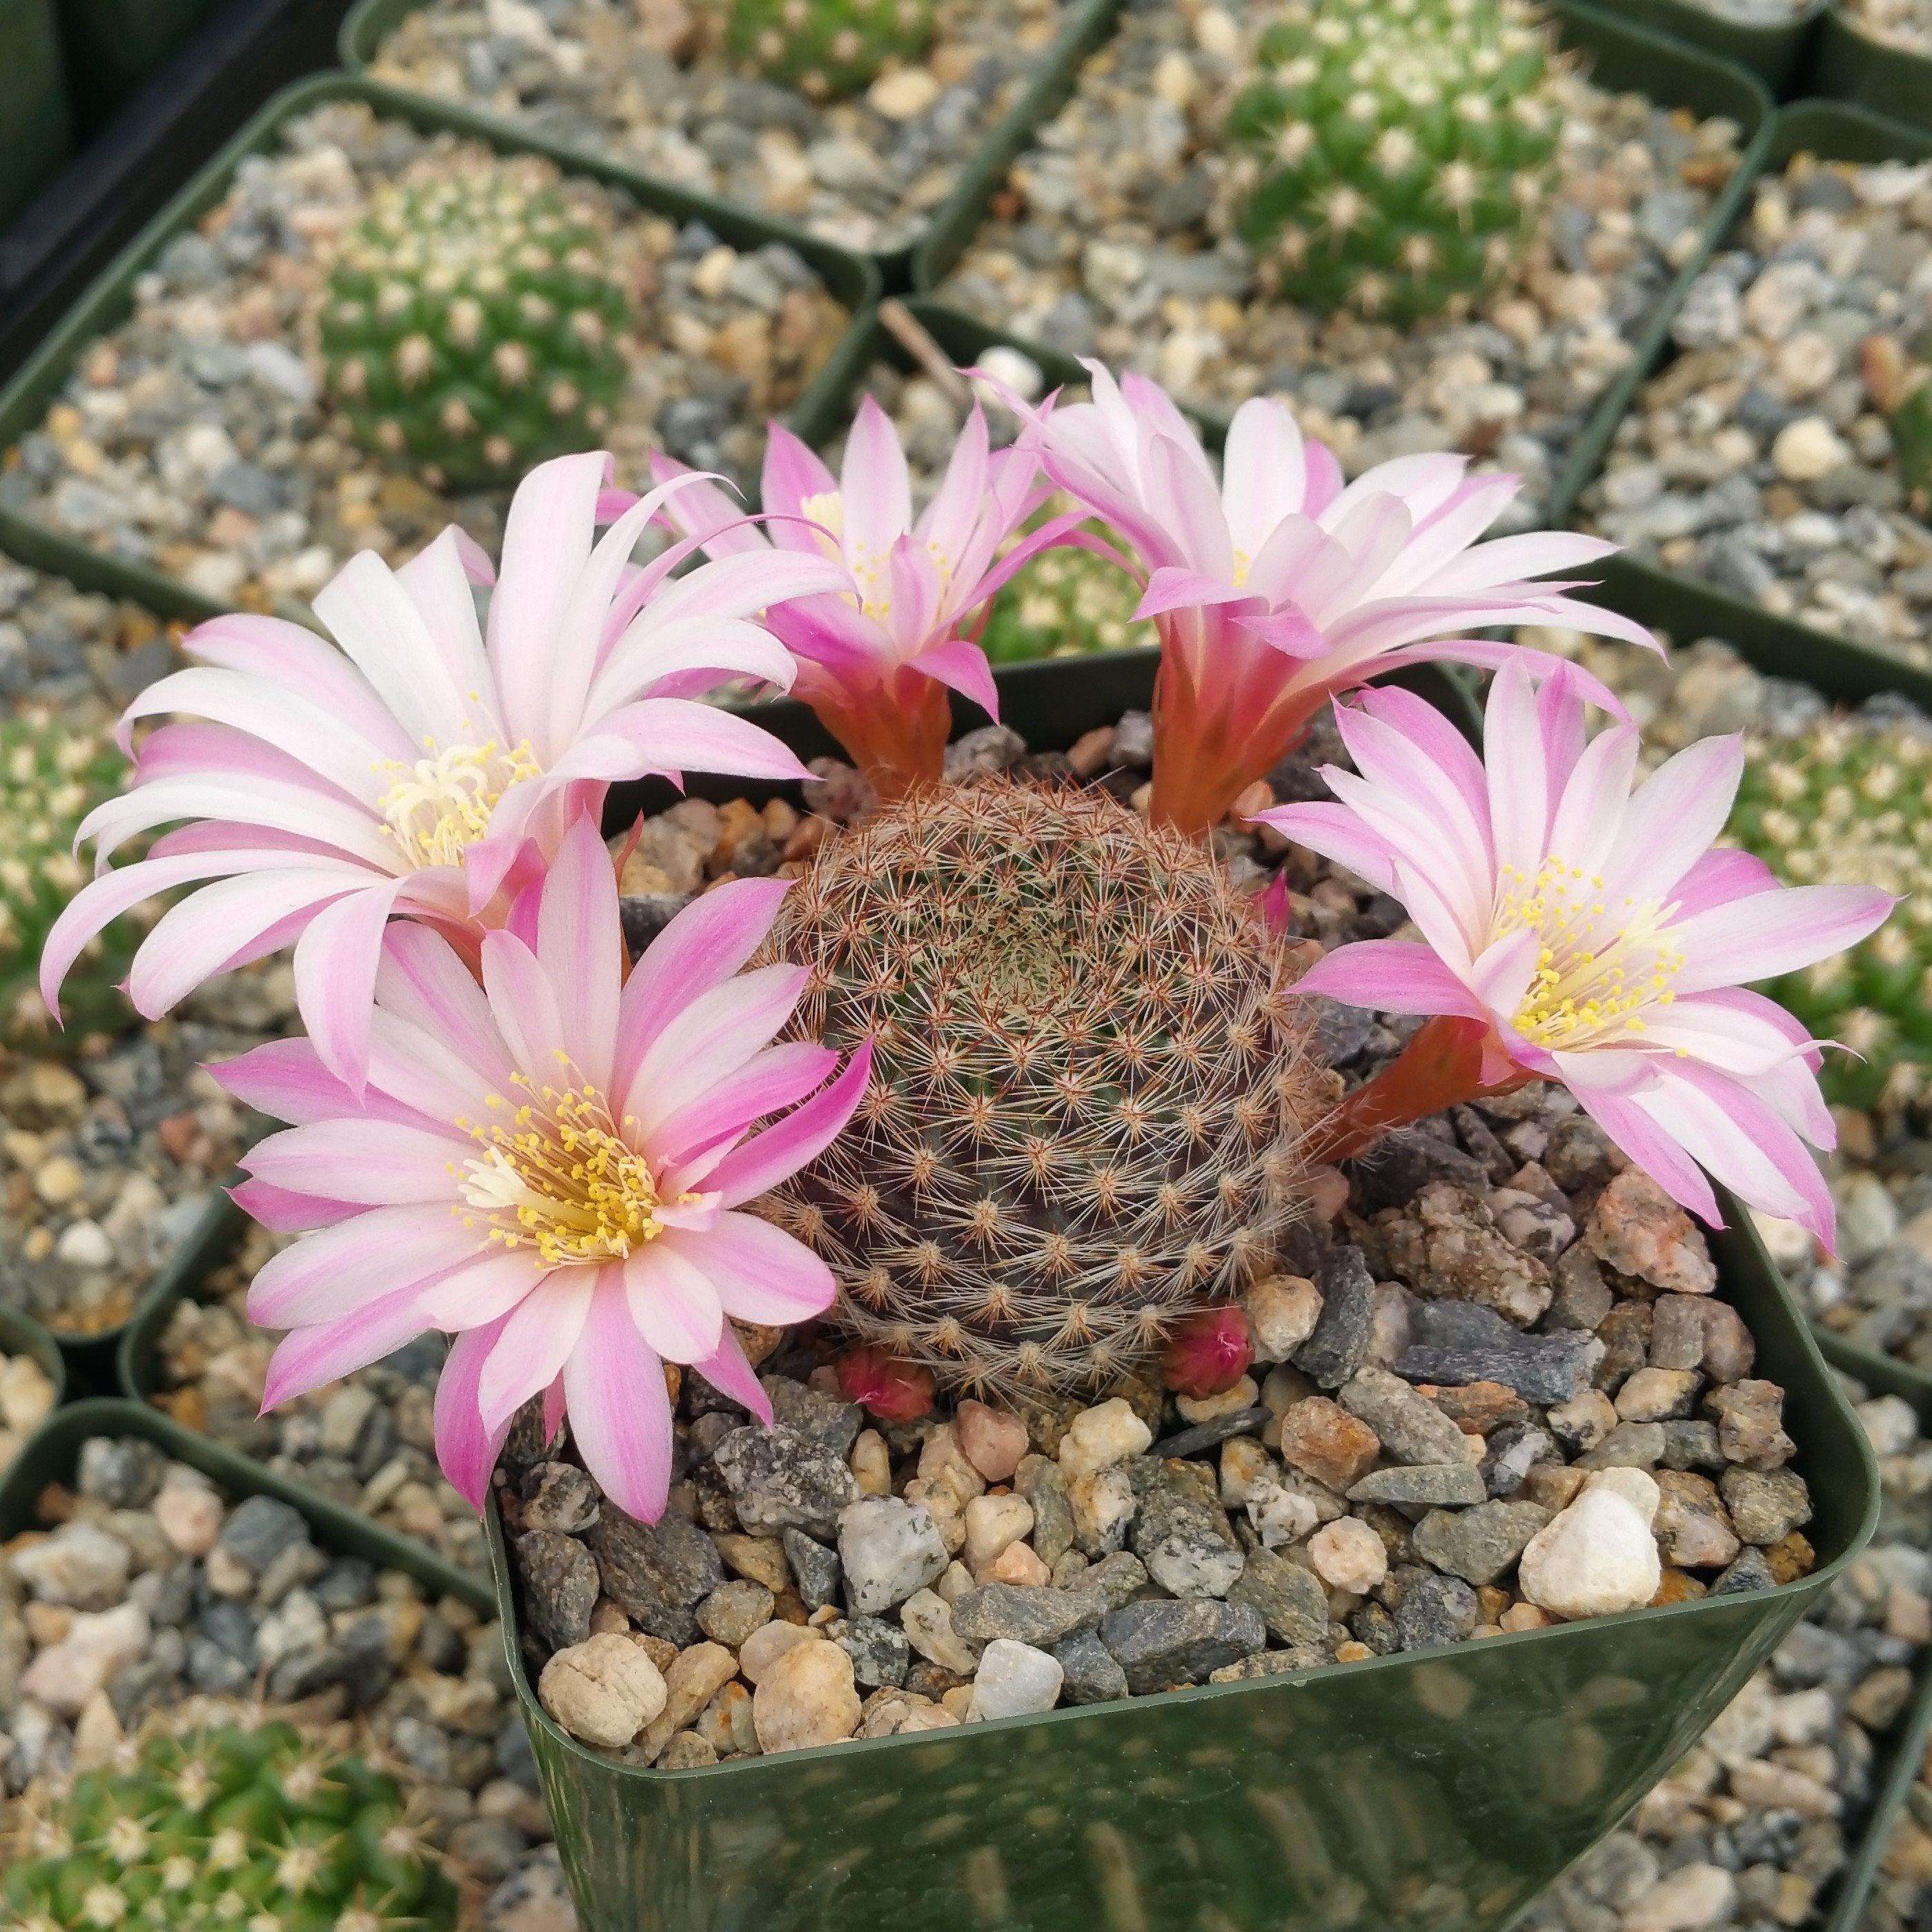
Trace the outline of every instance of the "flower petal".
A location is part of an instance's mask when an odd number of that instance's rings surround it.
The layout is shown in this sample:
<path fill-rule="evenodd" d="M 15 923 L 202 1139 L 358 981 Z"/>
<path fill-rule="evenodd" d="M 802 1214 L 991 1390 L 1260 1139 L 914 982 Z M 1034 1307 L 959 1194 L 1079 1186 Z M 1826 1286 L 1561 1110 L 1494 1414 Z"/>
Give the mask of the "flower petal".
<path fill-rule="evenodd" d="M 577 1342 L 563 1366 L 564 1399 L 576 1445 L 586 1468 L 605 1495 L 624 1513 L 641 1522 L 654 1522 L 662 1516 L 667 1501 L 672 1460 L 673 1418 L 661 1360 L 640 1334 L 631 1313 L 619 1268 L 602 1269 Z"/>

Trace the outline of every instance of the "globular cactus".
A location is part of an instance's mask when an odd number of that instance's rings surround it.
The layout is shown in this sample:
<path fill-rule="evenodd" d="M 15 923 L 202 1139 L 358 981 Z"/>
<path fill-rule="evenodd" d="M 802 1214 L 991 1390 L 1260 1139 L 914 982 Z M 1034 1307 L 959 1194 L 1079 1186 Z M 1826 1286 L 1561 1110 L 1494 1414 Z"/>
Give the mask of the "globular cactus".
<path fill-rule="evenodd" d="M 1154 644 L 1158 640 L 1151 622 L 1136 622 L 1133 614 L 1143 593 L 1136 580 L 1124 569 L 1090 551 L 1072 547 L 1049 550 L 1035 558 L 994 598 L 980 642 L 990 661 L 1000 664 Z"/>
<path fill-rule="evenodd" d="M 1465 302 L 1507 268 L 1527 240 L 1549 194 L 1558 122 L 1549 88 L 1557 64 L 1538 13 L 1522 0 L 1293 0 L 1258 44 L 1256 76 L 1235 98 L 1227 124 L 1240 198 L 1236 223 L 1279 296 L 1324 313 L 1343 309 L 1405 325 Z"/>
<path fill-rule="evenodd" d="M 601 200 L 567 193 L 550 164 L 531 156 L 503 160 L 478 156 L 436 176 L 395 181 L 378 190 L 362 222 L 342 241 L 328 275 L 318 326 L 330 398 L 362 445 L 387 461 L 419 467 L 432 481 L 459 489 L 506 484 L 548 457 L 597 443 L 624 384 L 628 295 L 608 266 L 614 222 Z"/>
<path fill-rule="evenodd" d="M 923 793 L 825 842 L 812 872 L 788 896 L 769 944 L 771 956 L 810 964 L 814 976 L 794 1023 L 800 1034 L 844 1049 L 875 1039 L 873 1080 L 852 1124 L 825 1154 L 766 1201 L 773 1217 L 824 1255 L 841 1285 L 834 1319 L 892 1359 L 928 1366 L 942 1384 L 1023 1400 L 1028 1391 L 1096 1387 L 1151 1361 L 1177 1322 L 1230 1300 L 1272 1255 L 1299 1202 L 1298 1144 L 1316 1103 L 1295 1004 L 1264 925 L 1204 847 L 1146 821 L 1101 790 L 1057 792 L 1003 782 Z"/>
<path fill-rule="evenodd" d="M 458 1892 L 423 1836 L 396 1781 L 355 1759 L 314 1749 L 286 1724 L 152 1735 L 127 1766 L 86 1772 L 57 1802 L 31 1793 L 26 1840 L 0 1892 L 10 1911 L 8 1925 L 35 1932 L 454 1932 Z"/>
<path fill-rule="evenodd" d="M 732 0 L 725 39 L 728 57 L 818 100 L 842 98 L 868 86 L 892 60 L 914 60 L 923 54 L 934 35 L 934 0 Z"/>
<path fill-rule="evenodd" d="M 1827 1053 L 1822 1079 L 1828 1099 L 1862 1108 L 1912 1101 L 1924 1095 L 1932 1064 L 1932 735 L 1922 724 L 1883 723 L 1853 718 L 1827 721 L 1800 737 L 1772 739 L 1752 745 L 1732 822 L 1731 836 L 1792 884 L 1852 883 L 1876 885 L 1904 898 L 1884 927 L 1850 950 L 1765 987 L 1818 1038 L 1837 1040 L 1862 1057 Z"/>
<path fill-rule="evenodd" d="M 86 950 L 63 987 L 64 1034 L 54 1032 L 37 988 L 40 957 L 49 929 L 88 875 L 73 850 L 76 829 L 90 809 L 120 788 L 128 766 L 110 742 L 32 712 L 0 723 L 0 1042 L 47 1046 L 100 1029 L 118 1030 L 130 1022 L 134 1011 L 119 989 L 140 934 L 125 920 L 117 921 Z"/>

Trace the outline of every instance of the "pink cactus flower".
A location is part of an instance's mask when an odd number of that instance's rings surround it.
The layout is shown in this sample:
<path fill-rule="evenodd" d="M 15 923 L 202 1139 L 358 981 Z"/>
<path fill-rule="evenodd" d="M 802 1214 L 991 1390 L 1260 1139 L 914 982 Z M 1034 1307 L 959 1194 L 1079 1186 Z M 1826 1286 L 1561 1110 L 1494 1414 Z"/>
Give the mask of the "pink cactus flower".
<path fill-rule="evenodd" d="M 765 520 L 750 525 L 727 493 L 708 484 L 682 491 L 664 506 L 672 526 L 699 537 L 713 556 L 771 548 L 834 560 L 845 574 L 836 594 L 812 596 L 770 610 L 766 620 L 800 661 L 795 694 L 811 706 L 884 798 L 940 778 L 950 722 L 948 688 L 958 691 L 997 718 L 998 694 L 976 635 L 987 601 L 1029 560 L 1080 519 L 1058 519 L 999 559 L 1000 548 L 1041 504 L 1036 458 L 1028 446 L 991 453 L 982 412 L 973 409 L 934 498 L 915 519 L 908 464 L 890 418 L 871 396 L 861 404 L 837 478 L 813 452 L 780 424 L 771 424 L 761 484 Z M 670 458 L 656 457 L 652 472 L 661 484 L 687 473 Z"/>
<path fill-rule="evenodd" d="M 1290 805 L 1259 814 L 1259 822 L 1347 868 L 1400 900 L 1424 938 L 1348 944 L 1328 955 L 1299 982 L 1301 990 L 1388 1012 L 1432 1016 L 1396 1060 L 1345 1101 L 1318 1151 L 1331 1159 L 1360 1151 L 1386 1128 L 1536 1077 L 1561 1082 L 1619 1148 L 1686 1208 L 1722 1225 L 1706 1170 L 1752 1206 L 1801 1223 L 1829 1246 L 1833 1204 L 1809 1148 L 1831 1148 L 1835 1127 L 1816 1082 L 1820 1047 L 1778 1006 L 1744 986 L 1804 967 L 1857 942 L 1881 925 L 1894 902 L 1881 890 L 1850 885 L 1783 888 L 1760 860 L 1712 844 L 1724 830 L 1743 767 L 1738 738 L 1710 737 L 1678 754 L 1633 790 L 1639 734 L 1620 724 L 1586 742 L 1582 689 L 1567 670 L 1535 688 L 1526 668 L 1511 663 L 1495 677 L 1480 756 L 1426 704 L 1400 690 L 1374 691 L 1336 715 L 1355 771 L 1324 770 L 1338 802 Z"/>
<path fill-rule="evenodd" d="M 262 1267 L 248 1296 L 250 1318 L 288 1331 L 272 1358 L 264 1410 L 380 1359 L 427 1330 L 455 1335 L 434 1406 L 439 1458 L 451 1482 L 477 1508 L 514 1412 L 542 1394 L 550 1426 L 566 1412 L 586 1466 L 619 1507 L 646 1521 L 662 1513 L 669 1478 L 673 1426 L 663 1364 L 684 1364 L 769 1422 L 770 1408 L 726 1318 L 784 1324 L 819 1313 L 833 1297 L 833 1277 L 811 1250 L 743 1207 L 820 1153 L 846 1124 L 868 1082 L 869 1046 L 829 1081 L 838 1056 L 812 1042 L 770 1043 L 789 1018 L 809 969 L 782 964 L 740 972 L 770 928 L 788 882 L 752 879 L 722 885 L 676 916 L 626 978 L 614 875 L 593 819 L 579 818 L 565 836 L 548 876 L 506 928 L 482 937 L 481 982 L 442 937 L 410 921 L 388 928 L 376 974 L 368 1084 L 359 1097 L 330 1072 L 308 1040 L 274 1041 L 213 1070 L 232 1094 L 292 1125 L 254 1147 L 236 1198 L 272 1229 L 309 1232 Z"/>
<path fill-rule="evenodd" d="M 398 571 L 367 551 L 352 559 L 314 601 L 336 645 L 293 623 L 264 616 L 230 615 L 200 626 L 185 644 L 200 664 L 159 680 L 128 708 L 121 728 L 164 713 L 192 715 L 154 731 L 140 749 L 136 786 L 98 808 L 80 830 L 96 842 L 99 876 L 74 898 L 49 935 L 40 972 L 48 1006 L 85 944 L 115 917 L 152 894 L 187 885 L 199 888 L 162 916 L 135 957 L 128 990 L 139 1012 L 157 1018 L 205 980 L 292 943 L 298 1004 L 323 1066 L 358 1089 L 367 1075 L 368 1007 L 388 919 L 404 914 L 435 925 L 473 958 L 478 928 L 501 924 L 578 812 L 597 810 L 612 782 L 694 770 L 780 779 L 803 776 L 796 758 L 769 732 L 692 697 L 733 676 L 790 683 L 790 653 L 751 617 L 768 602 L 842 584 L 844 575 L 817 554 L 781 554 L 712 564 L 674 580 L 676 550 L 640 569 L 629 559 L 644 529 L 678 485 L 618 509 L 604 488 L 610 459 L 596 452 L 547 462 L 521 484 L 511 506 L 485 641 L 471 591 L 494 578 L 488 558 L 453 526 Z M 108 872 L 110 856 L 131 838 L 171 824 L 143 860 Z"/>
<path fill-rule="evenodd" d="M 1616 546 L 1587 536 L 1543 532 L 1478 541 L 1516 495 L 1520 479 L 1509 474 L 1466 475 L 1466 458 L 1430 453 L 1382 463 L 1346 485 L 1336 458 L 1320 442 L 1304 439 L 1287 405 L 1274 398 L 1250 400 L 1234 416 L 1219 482 L 1196 430 L 1162 390 L 1132 372 L 1117 383 L 1103 366 L 1091 362 L 1094 401 L 1039 412 L 1042 461 L 1051 481 L 1118 532 L 1136 554 L 1146 592 L 1136 615 L 1156 622 L 1163 652 L 1154 699 L 1154 815 L 1194 832 L 1218 823 L 1236 796 L 1292 750 L 1319 708 L 1335 694 L 1388 671 L 1435 658 L 1494 666 L 1512 658 L 1552 659 L 1466 634 L 1492 626 L 1548 622 L 1658 647 L 1642 626 L 1567 596 L 1574 580 L 1530 580 L 1599 559 Z M 1076 534 L 1066 538 L 1127 562 L 1100 542 Z M 1598 701 L 1622 710 L 1607 690 L 1593 685 Z"/>

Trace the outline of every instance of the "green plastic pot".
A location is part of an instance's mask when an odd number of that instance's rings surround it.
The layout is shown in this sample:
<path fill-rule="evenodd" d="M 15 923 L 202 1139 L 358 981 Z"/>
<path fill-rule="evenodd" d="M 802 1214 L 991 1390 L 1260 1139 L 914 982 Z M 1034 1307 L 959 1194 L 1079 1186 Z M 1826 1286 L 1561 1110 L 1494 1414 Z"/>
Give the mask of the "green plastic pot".
<path fill-rule="evenodd" d="M 1811 92 L 1847 101 L 1896 119 L 1923 134 L 1932 132 L 1932 58 L 1873 38 L 1859 29 L 1834 5 L 1822 20 L 1811 74 Z"/>
<path fill-rule="evenodd" d="M 1726 17 L 1695 0 L 1622 0 L 1617 10 L 1621 17 L 1746 68 L 1759 76 L 1775 100 L 1812 91 L 1810 83 L 1814 45 L 1828 0 L 1811 0 L 1794 19 L 1783 22 L 1756 23 Z"/>
<path fill-rule="evenodd" d="M 1148 1932 L 1168 1925 L 1202 1932 L 1499 1932 L 1569 1863 L 1610 1828 L 1707 1726 L 1869 1536 L 1878 1512 L 1871 1450 L 1743 1212 L 1730 1206 L 1730 1230 L 1713 1238 L 1724 1291 L 1750 1324 L 1763 1373 L 1781 1382 L 1814 1502 L 1817 1571 L 1788 1586 L 1280 1678 L 670 1773 L 621 1766 L 568 1738 L 539 1707 L 513 1640 L 512 1669 L 584 1932 L 843 1932 L 856 1924 L 942 1932 L 980 1926 L 1004 1932 Z M 1155 652 L 1138 650 L 1008 667 L 1000 673 L 1003 713 L 1037 749 L 1059 746 L 1147 698 Z M 824 746 L 795 705 L 760 714 L 803 757 Z M 499 1522 L 492 1514 L 490 1543 L 500 1615 L 514 1633 L 517 1611 Z M 1471 724 L 1470 706 L 1438 674 L 1424 687 Z"/>
<path fill-rule="evenodd" d="M 1700 266 L 1714 241 L 1729 226 L 1767 132 L 1774 106 L 1760 78 L 1714 55 L 1627 21 L 1582 0 L 1556 0 L 1552 10 L 1564 47 L 1586 56 L 1592 76 L 1610 91 L 1638 92 L 1663 105 L 1686 109 L 1702 117 L 1722 116 L 1738 123 L 1742 146 L 1736 176 L 1717 199 L 1692 262 Z M 936 336 L 947 330 L 961 339 L 977 339 L 981 346 L 1002 342 L 1021 350 L 1058 380 L 1073 360 L 1051 344 L 1007 332 L 941 298 L 934 292 L 965 253 L 1006 176 L 1004 170 L 963 182 L 914 255 L 915 312 Z M 1687 264 L 1660 298 L 1640 340 L 1647 344 L 1693 277 L 1693 265 Z M 1612 407 L 1625 386 L 1621 380 L 1611 383 L 1590 416 L 1606 440 L 1622 409 Z M 1557 479 L 1552 502 L 1573 502 L 1588 474 L 1576 474 L 1579 458 L 1574 453 Z M 1194 412 L 1224 430 L 1227 414 L 1198 407 Z M 1562 519 L 1552 509 L 1547 522 L 1558 527 Z M 1587 432 L 1577 450 L 1592 440 Z"/>
<path fill-rule="evenodd" d="M 172 52 L 188 38 L 213 10 L 217 0 L 58 0 L 60 21 L 76 106 L 83 127 L 91 130 L 104 125 Z"/>
<path fill-rule="evenodd" d="M 71 117 L 60 44 L 51 0 L 0 0 L 0 79 L 4 84 L 4 113 L 0 116 L 0 226 L 3 226 L 50 181 L 72 150 Z"/>
<path fill-rule="evenodd" d="M 40 1324 L 17 1311 L 0 1306 L 0 1356 L 29 1356 L 38 1364 L 52 1384 L 56 1410 L 65 1397 L 67 1382 L 66 1369 L 61 1351 L 51 1334 Z M 4 1481 L 11 1464 L 0 1464 L 0 1484 Z"/>
<path fill-rule="evenodd" d="M 1068 0 L 1064 20 L 1050 44 L 1038 57 L 1020 91 L 963 165 L 958 183 L 930 216 L 924 236 L 903 245 L 870 254 L 886 292 L 900 292 L 912 286 L 914 260 L 926 238 L 950 224 L 956 204 L 992 193 L 1040 124 L 1058 110 L 1086 56 L 1108 34 L 1124 0 Z M 405 16 L 426 4 L 426 0 L 356 0 L 342 24 L 338 48 L 343 67 L 352 73 L 366 74 L 372 68 L 382 43 Z M 568 150 L 580 158 L 596 161 L 602 154 L 593 131 L 582 144 L 572 142 Z M 524 125 L 514 115 L 491 116 L 496 124 L 521 139 Z M 752 218 L 763 222 L 772 218 L 748 208 Z M 779 224 L 798 232 L 794 224 Z"/>
<path fill-rule="evenodd" d="M 1762 672 L 1815 683 L 1834 696 L 1853 701 L 1887 690 L 1900 691 L 1921 707 L 1932 710 L 1932 673 L 1912 667 L 1886 650 L 1815 628 L 1640 559 L 1619 554 L 1593 568 L 1603 578 L 1608 602 L 1691 639 L 1714 635 L 1732 644 Z M 1932 128 L 1921 132 L 1842 102 L 1808 100 L 1780 110 L 1728 202 L 1733 214 L 1742 210 L 1756 177 L 1779 170 L 1798 152 L 1858 162 L 1932 158 Z M 1728 220 L 1686 268 L 1626 372 L 1594 416 L 1566 469 L 1564 485 L 1552 503 L 1548 521 L 1556 528 L 1573 524 L 1582 492 L 1601 470 L 1617 426 L 1644 386 L 1676 357 L 1669 330 L 1685 292 L 1721 242 Z"/>
<path fill-rule="evenodd" d="M 143 1404 L 99 1397 L 74 1402 L 56 1412 L 29 1441 L 0 1483 L 0 1541 L 41 1525 L 34 1513 L 38 1496 L 50 1483 L 72 1486 L 82 1444 L 95 1437 L 155 1443 L 169 1457 L 199 1470 L 235 1498 L 259 1494 L 272 1496 L 297 1508 L 310 1523 L 318 1545 L 337 1554 L 358 1556 L 379 1566 L 407 1572 L 436 1595 L 454 1598 L 486 1616 L 494 1613 L 490 1594 L 476 1580 L 356 1513 L 327 1502 L 264 1468 L 185 1430 Z"/>
<path fill-rule="evenodd" d="M 286 123 L 334 100 L 364 101 L 382 116 L 432 133 L 445 131 L 477 140 L 505 153 L 534 152 L 627 193 L 641 206 L 682 221 L 700 219 L 734 247 L 752 248 L 778 240 L 795 248 L 852 314 L 853 322 L 784 420 L 808 441 L 821 440 L 837 421 L 864 363 L 869 314 L 878 298 L 878 272 L 868 260 L 710 198 L 521 134 L 490 117 L 338 74 L 302 81 L 280 92 L 248 122 L 98 278 L 59 326 L 0 392 L 0 456 L 40 425 L 86 346 L 131 311 L 133 284 L 175 236 L 191 228 L 224 197 L 243 160 L 278 148 Z M 199 622 L 229 608 L 142 564 L 101 553 L 22 514 L 0 506 L 0 548 L 32 566 L 142 604 L 167 616 Z M 304 606 L 290 605 L 285 614 L 310 622 Z"/>

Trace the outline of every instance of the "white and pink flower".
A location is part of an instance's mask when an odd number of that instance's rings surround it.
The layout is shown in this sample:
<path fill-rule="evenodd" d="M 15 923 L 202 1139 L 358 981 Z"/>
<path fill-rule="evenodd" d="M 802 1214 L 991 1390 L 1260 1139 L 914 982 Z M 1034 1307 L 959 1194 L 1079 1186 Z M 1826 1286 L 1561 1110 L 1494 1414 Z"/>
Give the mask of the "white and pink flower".
<path fill-rule="evenodd" d="M 550 1431 L 566 1412 L 585 1466 L 620 1508 L 647 1521 L 662 1511 L 670 1473 L 673 1423 L 663 1365 L 685 1364 L 768 1422 L 770 1407 L 729 1323 L 790 1324 L 821 1312 L 835 1293 L 826 1266 L 796 1240 L 743 1208 L 822 1151 L 850 1119 L 868 1079 L 869 1047 L 855 1052 L 835 1079 L 836 1054 L 808 1041 L 773 1044 L 805 987 L 809 969 L 781 963 L 741 971 L 771 928 L 787 881 L 727 882 L 678 914 L 626 977 L 614 868 L 592 819 L 578 818 L 564 838 L 543 885 L 480 944 L 481 982 L 442 938 L 406 920 L 388 928 L 376 971 L 366 1088 L 352 1092 L 304 1039 L 273 1042 L 213 1070 L 236 1096 L 293 1124 L 254 1148 L 236 1199 L 270 1228 L 306 1233 L 262 1268 L 248 1297 L 250 1318 L 288 1332 L 272 1360 L 263 1409 L 374 1362 L 428 1330 L 455 1336 L 435 1401 L 438 1456 L 452 1484 L 480 1509 L 496 1454 L 517 1409 L 541 1395 Z"/>
<path fill-rule="evenodd" d="M 1372 692 L 1336 716 L 1354 770 L 1324 768 L 1337 802 L 1290 805 L 1259 814 L 1259 823 L 1345 866 L 1401 901 L 1423 938 L 1355 942 L 1330 952 L 1300 982 L 1301 990 L 1390 1012 L 1433 1016 L 1394 1064 L 1350 1095 L 1318 1150 L 1331 1159 L 1360 1151 L 1384 1129 L 1538 1076 L 1562 1082 L 1622 1150 L 1689 1209 L 1721 1225 L 1707 1172 L 1755 1208 L 1801 1222 L 1828 1246 L 1834 1231 L 1832 1199 L 1810 1149 L 1832 1147 L 1835 1126 L 1815 1079 L 1820 1048 L 1783 1009 L 1745 986 L 1802 968 L 1858 942 L 1882 924 L 1894 902 L 1882 891 L 1852 885 L 1781 887 L 1760 860 L 1713 844 L 1724 830 L 1743 766 L 1739 739 L 1710 737 L 1676 754 L 1634 789 L 1639 734 L 1621 724 L 1586 740 L 1586 701 L 1575 673 L 1561 670 L 1537 690 L 1526 666 L 1506 663 L 1493 682 L 1480 755 L 1426 703 L 1400 689 Z"/>
<path fill-rule="evenodd" d="M 783 424 L 771 424 L 761 484 L 764 518 L 751 524 L 727 494 L 710 484 L 685 490 L 664 506 L 664 520 L 701 540 L 714 557 L 769 548 L 830 559 L 844 572 L 838 591 L 776 604 L 765 620 L 800 659 L 795 694 L 811 706 L 884 796 L 939 778 L 951 719 L 947 690 L 958 691 L 997 718 L 998 694 L 976 635 L 988 600 L 1030 558 L 1080 519 L 1058 520 L 1000 556 L 1000 548 L 1042 502 L 1036 458 L 1029 446 L 992 452 L 982 412 L 973 409 L 932 501 L 915 518 L 908 463 L 890 418 L 870 396 L 860 406 L 838 476 Z M 688 474 L 670 458 L 656 458 L 652 472 L 662 484 Z"/>
<path fill-rule="evenodd" d="M 322 1064 L 356 1088 L 366 1076 L 370 1002 L 388 919 L 404 914 L 435 925 L 473 958 L 478 929 L 502 923 L 579 813 L 598 810 L 611 782 L 693 770 L 779 779 L 804 776 L 794 754 L 761 727 L 695 700 L 692 694 L 738 676 L 788 687 L 795 669 L 790 653 L 752 617 L 769 602 L 836 589 L 846 574 L 814 551 L 730 557 L 672 579 L 688 546 L 638 568 L 631 551 L 679 484 L 634 501 L 606 491 L 610 459 L 596 452 L 557 459 L 534 470 L 514 496 L 484 634 L 472 589 L 494 581 L 489 560 L 453 526 L 397 571 L 369 552 L 355 556 L 314 601 L 334 644 L 295 624 L 265 616 L 230 615 L 199 626 L 184 646 L 200 664 L 160 680 L 128 707 L 122 729 L 165 713 L 191 716 L 154 730 L 140 750 L 136 784 L 91 813 L 80 831 L 95 840 L 99 875 L 64 910 L 44 951 L 40 983 L 51 1010 L 65 974 L 92 936 L 142 898 L 184 885 L 198 888 L 161 916 L 135 957 L 128 990 L 138 1011 L 156 1018 L 206 979 L 293 944 L 297 1000 Z M 128 841 L 171 825 L 137 863 L 104 869 Z"/>
<path fill-rule="evenodd" d="M 1468 634 L 1492 626 L 1552 622 L 1658 648 L 1648 631 L 1628 618 L 1568 597 L 1574 580 L 1534 580 L 1598 560 L 1616 546 L 1588 536 L 1540 532 L 1480 541 L 1516 495 L 1520 479 L 1505 472 L 1468 476 L 1466 457 L 1430 453 L 1384 462 L 1348 484 L 1329 449 L 1303 437 L 1287 405 L 1276 399 L 1250 399 L 1234 416 L 1219 480 L 1194 428 L 1158 385 L 1130 372 L 1118 384 L 1103 366 L 1090 362 L 1094 400 L 1038 412 L 1040 455 L 1051 481 L 1120 536 L 1138 562 L 1079 532 L 1061 536 L 1124 564 L 1147 587 L 1137 615 L 1156 622 L 1163 652 L 1154 699 L 1154 814 L 1190 832 L 1204 831 L 1294 746 L 1324 702 L 1372 677 L 1428 660 L 1454 660 L 1491 668 L 1512 660 L 1550 664 L 1541 655 Z M 1618 708 L 1609 692 L 1593 684 L 1598 700 Z"/>

